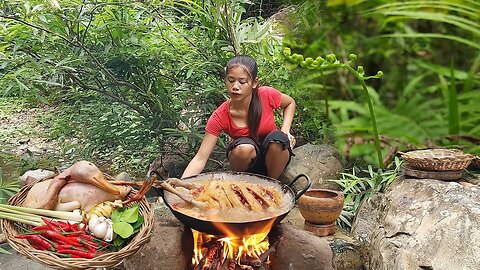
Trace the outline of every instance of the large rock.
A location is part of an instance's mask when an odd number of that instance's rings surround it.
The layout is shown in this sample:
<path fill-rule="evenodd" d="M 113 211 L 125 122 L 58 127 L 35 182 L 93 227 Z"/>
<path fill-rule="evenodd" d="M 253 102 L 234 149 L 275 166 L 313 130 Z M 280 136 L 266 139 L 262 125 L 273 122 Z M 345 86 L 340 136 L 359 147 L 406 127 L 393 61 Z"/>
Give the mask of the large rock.
<path fill-rule="evenodd" d="M 478 230 L 480 222 L 480 189 L 476 186 L 464 186 L 457 183 L 425 179 L 403 179 L 399 178 L 383 193 L 378 193 L 373 195 L 370 200 L 361 205 L 352 229 L 354 236 L 366 243 L 369 248 L 371 259 L 371 269 L 400 269 L 404 270 L 415 269 L 433 269 L 437 270 L 458 269 L 467 270 L 480 269 L 480 230 Z"/>
<path fill-rule="evenodd" d="M 188 269 L 188 264 L 191 260 L 193 252 L 193 241 L 191 232 L 184 227 L 182 223 L 175 219 L 168 209 L 164 204 L 155 204 L 155 222 L 152 235 L 150 241 L 143 246 L 139 253 L 125 261 L 124 264 L 125 269 L 132 270 L 136 269 L 141 270 L 149 269 L 154 270 L 162 270 L 166 269 L 173 270 L 181 270 Z"/>
<path fill-rule="evenodd" d="M 333 253 L 333 268 L 336 270 L 361 270 L 368 269 L 368 264 L 369 260 L 368 256 L 368 252 L 364 244 L 353 237 L 351 233 L 337 227 L 335 234 L 322 237 L 312 236 L 315 238 L 320 238 L 325 240 L 328 242 Z M 297 207 L 294 207 L 282 222 L 290 224 L 300 230 L 304 230 L 304 219 Z"/>
<path fill-rule="evenodd" d="M 55 172 L 47 170 L 41 169 L 37 169 L 35 170 L 30 170 L 26 172 L 21 176 L 20 175 L 19 179 L 23 185 L 27 179 L 28 178 L 34 178 L 37 180 L 42 180 L 47 178 L 52 177 L 55 175 Z"/>
<path fill-rule="evenodd" d="M 338 177 L 338 173 L 343 171 L 343 167 L 340 156 L 337 150 L 330 145 L 326 144 L 318 145 L 313 145 L 308 143 L 294 149 L 293 151 L 295 155 L 279 179 L 284 183 L 289 183 L 293 178 L 302 173 L 306 174 L 312 179 L 312 188 L 327 188 L 338 189 L 338 185 L 326 180 L 337 179 Z"/>
<path fill-rule="evenodd" d="M 316 237 L 309 233 L 301 230 L 295 229 L 292 225 L 286 224 L 282 224 L 273 228 L 271 233 L 281 235 L 281 238 L 276 246 L 276 251 L 270 255 L 272 269 L 280 270 L 303 269 L 329 270 L 333 269 L 332 265 L 333 257 L 332 251 L 326 239 Z"/>
<path fill-rule="evenodd" d="M 14 250 L 6 243 L 1 245 L 0 244 L 0 248 L 4 249 L 12 254 L 0 254 L 0 269 L 4 270 L 9 269 L 17 269 L 40 270 L 52 270 L 52 269 L 36 261 L 30 259 L 25 256 L 21 255 Z"/>

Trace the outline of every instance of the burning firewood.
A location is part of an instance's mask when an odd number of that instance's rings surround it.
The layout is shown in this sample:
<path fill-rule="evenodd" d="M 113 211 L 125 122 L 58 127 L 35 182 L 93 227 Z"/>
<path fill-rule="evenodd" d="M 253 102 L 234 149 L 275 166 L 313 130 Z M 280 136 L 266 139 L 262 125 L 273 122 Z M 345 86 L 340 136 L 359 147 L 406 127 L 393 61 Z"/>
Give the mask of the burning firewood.
<path fill-rule="evenodd" d="M 208 249 L 206 254 L 200 261 L 195 270 L 201 270 L 220 269 L 221 264 L 219 268 L 215 268 L 215 267 L 218 263 L 218 259 L 219 257 L 223 257 L 223 248 L 221 243 L 217 241 L 211 241 L 210 243 L 209 241 Z"/>
<path fill-rule="evenodd" d="M 244 258 L 246 259 L 241 259 L 240 262 L 241 265 L 246 265 L 254 267 L 260 267 L 262 265 L 262 261 L 260 259 L 254 258 Z"/>

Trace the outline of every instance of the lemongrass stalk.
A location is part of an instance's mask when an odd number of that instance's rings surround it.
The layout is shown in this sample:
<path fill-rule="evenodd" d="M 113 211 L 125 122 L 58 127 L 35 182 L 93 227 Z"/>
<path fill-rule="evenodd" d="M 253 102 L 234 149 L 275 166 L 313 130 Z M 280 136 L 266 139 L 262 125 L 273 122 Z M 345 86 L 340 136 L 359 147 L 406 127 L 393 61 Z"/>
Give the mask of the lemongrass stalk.
<path fill-rule="evenodd" d="M 3 219 L 12 220 L 10 221 L 18 222 L 34 226 L 38 226 L 45 225 L 41 222 L 33 221 L 34 220 L 25 219 L 17 215 L 9 213 L 1 212 L 0 213 L 0 218 Z"/>
<path fill-rule="evenodd" d="M 0 210 L 5 209 L 10 209 L 20 211 L 24 213 L 39 215 L 56 218 L 66 220 L 80 222 L 82 221 L 82 215 L 78 213 L 71 212 L 65 211 L 57 211 L 51 210 L 39 209 L 24 207 L 15 206 L 3 204 L 0 204 Z"/>
<path fill-rule="evenodd" d="M 36 222 L 45 223 L 43 222 L 42 221 L 41 216 L 35 215 L 26 215 L 13 213 L 7 212 L 0 212 L 6 216 L 17 217 L 26 220 L 30 220 Z"/>
<path fill-rule="evenodd" d="M 17 214 L 21 216 L 30 216 L 39 217 L 39 215 L 28 213 L 21 211 L 13 209 L 7 208 L 3 208 L 0 204 L 0 214 L 1 212 Z"/>

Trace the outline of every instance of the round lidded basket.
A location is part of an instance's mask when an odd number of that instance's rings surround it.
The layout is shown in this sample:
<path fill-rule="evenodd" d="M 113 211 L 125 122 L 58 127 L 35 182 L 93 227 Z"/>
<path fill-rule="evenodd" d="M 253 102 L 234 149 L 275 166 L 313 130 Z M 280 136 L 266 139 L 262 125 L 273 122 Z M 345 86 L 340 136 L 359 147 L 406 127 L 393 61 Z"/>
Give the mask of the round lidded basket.
<path fill-rule="evenodd" d="M 474 155 L 469 154 L 465 153 L 461 150 L 457 149 L 447 149 L 440 148 L 436 149 L 431 149 L 417 150 L 406 152 L 407 153 L 400 152 L 402 159 L 410 166 L 415 169 L 430 171 L 457 171 L 466 169 L 471 162 L 474 158 Z"/>
<path fill-rule="evenodd" d="M 144 222 L 134 237 L 128 244 L 120 250 L 115 252 L 109 252 L 96 257 L 92 259 L 76 258 L 62 258 L 49 251 L 34 249 L 29 242 L 23 239 L 14 238 L 21 233 L 23 228 L 32 226 L 3 219 L 1 222 L 3 232 L 10 246 L 19 253 L 30 259 L 34 260 L 54 269 L 83 269 L 110 268 L 118 265 L 126 259 L 138 252 L 141 247 L 150 240 L 154 222 L 154 215 L 153 210 L 145 197 L 137 202 L 139 205 L 139 212 L 144 216 Z M 28 185 L 23 187 L 20 191 L 10 198 L 9 205 L 21 206 L 27 195 L 29 190 L 34 185 Z M 138 191 L 132 190 L 126 198 L 134 196 Z"/>
<path fill-rule="evenodd" d="M 479 156 L 475 156 L 476 157 L 472 160 L 472 164 L 476 169 L 480 169 L 480 158 Z"/>

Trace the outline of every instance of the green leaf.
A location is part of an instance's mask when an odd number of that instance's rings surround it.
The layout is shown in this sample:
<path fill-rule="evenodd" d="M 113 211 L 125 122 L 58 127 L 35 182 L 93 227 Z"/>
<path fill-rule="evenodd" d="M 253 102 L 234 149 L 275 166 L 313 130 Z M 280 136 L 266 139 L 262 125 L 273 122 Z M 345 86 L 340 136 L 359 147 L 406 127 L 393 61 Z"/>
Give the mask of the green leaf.
<path fill-rule="evenodd" d="M 6 250 L 1 247 L 0 248 L 0 254 L 6 254 L 11 255 L 12 253 Z"/>
<path fill-rule="evenodd" d="M 141 226 L 144 222 L 144 217 L 141 215 L 139 215 L 137 220 L 136 222 L 132 224 L 132 226 L 135 230 L 140 228 Z"/>
<path fill-rule="evenodd" d="M 131 207 L 125 210 L 121 215 L 119 219 L 119 221 L 121 221 L 130 223 L 134 223 L 138 220 L 139 212 L 139 208 L 138 204 L 136 204 Z"/>
<path fill-rule="evenodd" d="M 122 213 L 124 209 L 123 208 L 121 209 L 117 209 L 112 212 L 111 219 L 113 223 L 121 221 L 120 220 L 120 218 Z"/>
<path fill-rule="evenodd" d="M 129 237 L 133 234 L 134 230 L 132 226 L 129 223 L 125 222 L 114 222 L 113 224 L 113 228 L 114 232 L 123 238 L 127 239 Z"/>
<path fill-rule="evenodd" d="M 123 245 L 123 243 L 128 239 L 125 239 L 121 237 L 115 237 L 115 239 L 113 241 L 113 245 L 118 247 Z"/>

